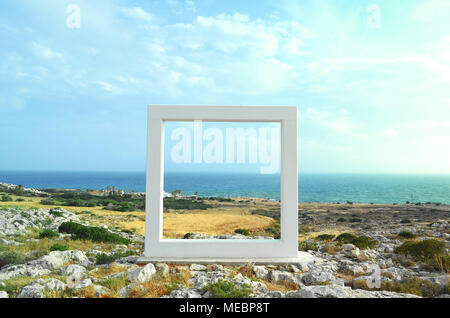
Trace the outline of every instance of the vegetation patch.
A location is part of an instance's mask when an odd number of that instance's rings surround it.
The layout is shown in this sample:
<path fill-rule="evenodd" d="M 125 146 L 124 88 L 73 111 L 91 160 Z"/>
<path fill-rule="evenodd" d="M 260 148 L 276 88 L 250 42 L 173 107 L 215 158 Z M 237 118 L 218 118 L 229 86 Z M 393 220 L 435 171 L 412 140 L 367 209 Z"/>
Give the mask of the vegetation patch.
<path fill-rule="evenodd" d="M 408 241 L 404 243 L 400 246 L 395 249 L 395 252 L 399 254 L 408 255 L 420 260 L 428 262 L 434 260 L 438 256 L 444 255 L 445 249 L 445 242 L 440 241 L 436 240 L 424 240 L 422 241 Z"/>
<path fill-rule="evenodd" d="M 131 250 L 124 253 L 118 253 L 110 254 L 110 255 L 102 253 L 96 255 L 96 264 L 99 265 L 105 264 L 109 264 L 117 260 L 118 259 L 129 256 L 135 255 L 135 253 Z"/>
<path fill-rule="evenodd" d="M 361 249 L 374 248 L 378 246 L 379 242 L 375 240 L 373 240 L 366 236 L 359 236 L 359 237 L 350 233 L 342 233 L 335 239 L 341 244 L 352 244 Z"/>
<path fill-rule="evenodd" d="M 0 268 L 7 265 L 11 265 L 22 264 L 26 262 L 28 260 L 26 255 L 22 253 L 14 251 L 8 251 L 0 253 Z"/>
<path fill-rule="evenodd" d="M 243 234 L 241 235 L 249 236 L 250 234 L 249 230 L 245 229 L 236 229 L 234 232 L 238 234 Z"/>
<path fill-rule="evenodd" d="M 265 230 L 275 239 L 280 239 L 281 237 L 281 232 L 280 223 L 274 223 L 274 224 Z"/>
<path fill-rule="evenodd" d="M 335 237 L 335 235 L 329 234 L 322 234 L 318 236 L 315 239 L 319 241 L 330 241 L 334 239 Z"/>
<path fill-rule="evenodd" d="M 301 241 L 303 242 L 299 242 L 299 251 L 307 251 L 311 250 L 314 251 L 318 251 L 318 245 L 316 243 L 305 241 Z"/>
<path fill-rule="evenodd" d="M 174 209 L 179 210 L 177 209 L 190 210 L 198 209 L 201 210 L 205 210 L 209 208 L 212 208 L 212 205 L 207 204 L 200 200 L 200 201 L 188 199 L 172 198 L 164 198 L 164 209 Z"/>
<path fill-rule="evenodd" d="M 248 285 L 244 284 L 240 286 L 235 285 L 233 282 L 220 279 L 215 283 L 210 283 L 204 288 L 203 292 L 210 292 L 214 297 L 219 298 L 249 298 L 252 292 L 252 290 Z"/>
<path fill-rule="evenodd" d="M 88 240 L 95 242 L 99 242 L 121 244 L 129 244 L 130 240 L 123 237 L 117 234 L 109 232 L 107 229 L 98 227 L 85 226 L 74 222 L 66 222 L 61 224 L 58 230 L 60 233 L 64 233 L 71 234 L 73 239 Z"/>
<path fill-rule="evenodd" d="M 443 290 L 438 284 L 425 280 L 416 277 L 405 280 L 404 282 L 394 281 L 381 281 L 381 285 L 380 288 L 368 288 L 366 281 L 360 280 L 355 283 L 355 288 L 369 290 L 381 290 L 394 292 L 399 293 L 411 294 L 423 297 L 435 297 L 447 292 L 448 294 L 448 286 L 447 291 Z"/>
<path fill-rule="evenodd" d="M 65 251 L 69 250 L 69 246 L 57 243 L 53 244 L 50 248 L 50 251 Z"/>
<path fill-rule="evenodd" d="M 416 235 L 414 233 L 407 231 L 403 231 L 398 234 L 398 235 L 400 238 L 407 239 L 412 239 L 416 238 Z"/>
<path fill-rule="evenodd" d="M 39 234 L 39 238 L 41 239 L 46 238 L 52 238 L 59 237 L 59 234 L 51 230 L 46 229 L 44 230 Z"/>

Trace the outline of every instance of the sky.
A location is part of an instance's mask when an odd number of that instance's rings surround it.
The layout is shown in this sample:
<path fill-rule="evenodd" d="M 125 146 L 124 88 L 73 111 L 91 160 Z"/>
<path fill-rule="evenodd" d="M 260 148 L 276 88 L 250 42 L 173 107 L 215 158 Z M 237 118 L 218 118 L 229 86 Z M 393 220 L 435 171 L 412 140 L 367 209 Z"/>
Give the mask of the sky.
<path fill-rule="evenodd" d="M 450 0 L 346 0 L 264 1 L 161 0 L 157 1 L 105 0 L 1 0 L 0 8 L 0 170 L 145 171 L 147 104 L 240 105 L 298 106 L 299 170 L 305 173 L 450 173 Z"/>

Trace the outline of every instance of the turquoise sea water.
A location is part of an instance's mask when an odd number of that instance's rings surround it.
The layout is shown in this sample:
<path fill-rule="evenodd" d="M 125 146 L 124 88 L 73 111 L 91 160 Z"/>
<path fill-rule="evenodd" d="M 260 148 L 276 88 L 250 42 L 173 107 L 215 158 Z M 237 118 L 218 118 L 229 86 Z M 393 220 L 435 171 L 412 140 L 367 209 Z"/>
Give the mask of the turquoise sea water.
<path fill-rule="evenodd" d="M 306 202 L 343 202 L 348 201 L 370 203 L 403 203 L 407 200 L 415 202 L 436 202 L 450 204 L 450 175 L 384 175 L 354 174 L 299 174 L 299 201 Z M 279 199 L 280 195 L 280 175 L 235 174 L 166 173 L 165 178 L 165 190 L 169 192 L 178 189 L 182 190 L 184 194 L 192 194 L 197 191 L 200 196 L 217 196 L 236 197 L 243 196 Z M 0 182 L 25 185 L 25 187 L 40 188 L 103 189 L 110 186 L 129 191 L 145 192 L 145 172 L 0 172 Z"/>

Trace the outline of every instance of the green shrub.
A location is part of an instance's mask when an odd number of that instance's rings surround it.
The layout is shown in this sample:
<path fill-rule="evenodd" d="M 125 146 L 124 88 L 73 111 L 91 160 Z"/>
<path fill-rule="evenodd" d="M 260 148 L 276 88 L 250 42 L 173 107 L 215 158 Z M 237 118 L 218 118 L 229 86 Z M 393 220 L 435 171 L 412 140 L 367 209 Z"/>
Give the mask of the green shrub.
<path fill-rule="evenodd" d="M 414 241 L 408 241 L 404 243 L 400 246 L 395 249 L 395 252 L 399 254 L 409 255 L 423 261 L 433 261 L 437 256 L 444 255 L 445 249 L 445 242 L 440 241 L 431 239 L 432 240 Z"/>
<path fill-rule="evenodd" d="M 52 238 L 59 237 L 59 234 L 51 230 L 46 229 L 44 230 L 39 234 L 39 238 Z"/>
<path fill-rule="evenodd" d="M 71 234 L 73 239 L 89 240 L 95 242 L 99 242 L 121 244 L 129 244 L 130 240 L 123 237 L 117 234 L 109 232 L 106 228 L 94 227 L 86 226 L 73 222 L 66 222 L 61 224 L 58 230 L 61 233 L 66 233 Z"/>
<path fill-rule="evenodd" d="M 55 217 L 63 217 L 63 212 L 56 210 L 51 209 L 49 212 L 49 214 L 50 214 Z"/>
<path fill-rule="evenodd" d="M 308 242 L 306 241 L 301 241 L 303 242 L 299 242 L 299 251 L 307 251 L 311 250 L 314 251 L 318 251 L 318 245 L 315 243 Z"/>
<path fill-rule="evenodd" d="M 272 235 L 274 239 L 280 239 L 281 237 L 281 230 L 280 223 L 274 223 L 273 225 L 266 229 L 266 231 Z"/>
<path fill-rule="evenodd" d="M 335 237 L 335 235 L 327 234 L 322 234 L 318 236 L 317 235 L 316 240 L 323 241 L 329 241 L 334 239 Z"/>
<path fill-rule="evenodd" d="M 184 235 L 184 239 L 191 239 L 194 234 L 195 233 L 191 233 L 189 232 Z"/>
<path fill-rule="evenodd" d="M 236 229 L 234 232 L 238 234 L 243 234 L 241 235 L 249 236 L 250 234 L 250 232 L 246 229 Z"/>
<path fill-rule="evenodd" d="M 189 210 L 196 209 L 205 210 L 212 207 L 212 206 L 201 201 L 187 199 L 169 198 L 164 198 L 163 205 L 165 210 L 166 209 L 182 209 Z"/>
<path fill-rule="evenodd" d="M 336 240 L 337 241 L 342 244 L 352 244 L 361 249 L 374 248 L 378 246 L 379 242 L 375 240 L 373 240 L 366 236 L 360 236 L 358 237 L 350 233 L 343 233 L 337 237 Z"/>
<path fill-rule="evenodd" d="M 23 254 L 18 252 L 12 251 L 7 251 L 9 252 L 4 252 L 0 253 L 0 268 L 6 265 L 12 265 L 25 263 L 27 261 L 27 257 Z"/>
<path fill-rule="evenodd" d="M 337 241 L 344 244 L 349 244 L 353 242 L 357 237 L 354 235 L 350 233 L 342 233 L 336 238 L 336 242 Z"/>
<path fill-rule="evenodd" d="M 96 255 L 96 263 L 97 265 L 108 264 L 113 262 L 123 257 L 131 256 L 135 254 L 133 251 L 128 251 L 125 253 L 118 253 L 110 254 L 110 255 L 102 253 Z"/>
<path fill-rule="evenodd" d="M 362 222 L 362 219 L 360 218 L 352 218 L 348 221 L 351 223 L 358 223 Z"/>
<path fill-rule="evenodd" d="M 7 195 L 2 195 L 1 200 L 3 202 L 12 202 L 13 200 L 13 198 L 11 196 Z"/>
<path fill-rule="evenodd" d="M 17 197 L 16 202 L 23 202 L 26 200 L 22 198 L 18 198 Z"/>
<path fill-rule="evenodd" d="M 411 232 L 405 231 L 403 231 L 399 233 L 398 236 L 405 239 L 413 239 L 417 236 Z"/>
<path fill-rule="evenodd" d="M 69 249 L 69 247 L 68 246 L 57 243 L 53 244 L 50 248 L 50 251 L 65 251 Z"/>
<path fill-rule="evenodd" d="M 342 218 L 338 218 L 337 221 L 338 222 L 346 222 L 346 219 L 341 217 Z"/>
<path fill-rule="evenodd" d="M 411 223 L 411 221 L 407 219 L 403 219 L 399 222 L 402 224 L 407 224 Z"/>
<path fill-rule="evenodd" d="M 249 298 L 252 291 L 249 286 L 244 284 L 240 286 L 237 286 L 232 282 L 220 279 L 215 283 L 210 283 L 204 288 L 204 292 L 208 291 L 210 293 L 217 298 Z"/>
<path fill-rule="evenodd" d="M 370 248 L 372 249 L 378 246 L 379 242 L 375 240 L 373 240 L 366 236 L 360 236 L 353 240 L 352 244 L 353 244 L 360 249 L 365 249 Z"/>

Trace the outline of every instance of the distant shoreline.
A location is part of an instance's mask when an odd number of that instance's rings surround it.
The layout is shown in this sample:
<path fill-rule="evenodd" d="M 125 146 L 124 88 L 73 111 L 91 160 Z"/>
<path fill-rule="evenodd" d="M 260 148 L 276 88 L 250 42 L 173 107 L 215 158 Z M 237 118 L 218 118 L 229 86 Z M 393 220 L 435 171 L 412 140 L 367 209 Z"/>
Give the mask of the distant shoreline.
<path fill-rule="evenodd" d="M 346 174 L 299 174 L 299 202 L 352 202 L 390 204 L 401 204 L 407 201 L 424 203 L 433 202 L 444 204 L 450 204 L 450 175 L 408 175 L 404 174 L 392 175 Z M 237 198 L 241 197 L 258 198 L 280 199 L 280 179 L 278 175 L 238 174 L 216 174 L 189 172 L 180 174 L 172 172 L 166 174 L 164 187 L 167 192 L 181 189 L 185 195 L 192 195 L 197 191 L 201 197 L 210 197 L 215 196 Z M 146 180 L 144 172 L 29 172 L 0 172 L 0 181 L 12 184 L 22 184 L 27 187 L 38 189 L 85 189 L 99 190 L 114 186 L 127 192 L 144 193 L 146 188 Z"/>

